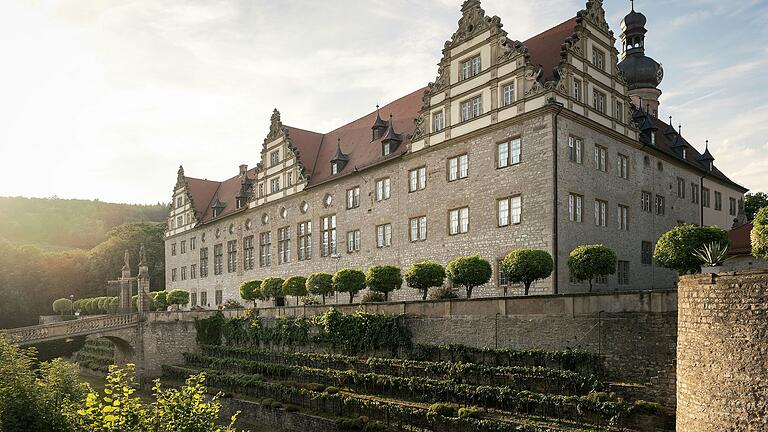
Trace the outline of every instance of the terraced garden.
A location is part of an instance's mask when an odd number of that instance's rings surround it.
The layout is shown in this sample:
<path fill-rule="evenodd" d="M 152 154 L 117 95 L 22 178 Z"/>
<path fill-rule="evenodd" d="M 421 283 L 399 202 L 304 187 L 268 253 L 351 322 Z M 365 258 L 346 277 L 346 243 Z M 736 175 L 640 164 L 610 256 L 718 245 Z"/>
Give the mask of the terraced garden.
<path fill-rule="evenodd" d="M 177 382 L 194 373 L 206 372 L 208 386 L 237 398 L 259 402 L 269 409 L 295 411 L 337 419 L 338 430 L 423 430 L 439 432 L 470 431 L 539 431 L 654 430 L 660 422 L 657 404 L 624 400 L 606 392 L 606 384 L 601 381 L 601 361 L 596 355 L 577 351 L 552 352 L 479 349 L 457 346 L 448 347 L 412 346 L 406 328 L 397 322 L 398 318 L 360 314 L 342 317 L 331 313 L 314 320 L 301 319 L 264 321 L 257 318 L 211 321 L 198 326 L 199 352 L 185 354 L 184 364 L 164 367 L 164 381 Z"/>
<path fill-rule="evenodd" d="M 114 354 L 115 346 L 108 340 L 102 338 L 97 340 L 87 340 L 82 347 L 75 355 L 75 361 L 83 368 L 99 372 L 106 373 L 110 365 L 114 364 Z"/>

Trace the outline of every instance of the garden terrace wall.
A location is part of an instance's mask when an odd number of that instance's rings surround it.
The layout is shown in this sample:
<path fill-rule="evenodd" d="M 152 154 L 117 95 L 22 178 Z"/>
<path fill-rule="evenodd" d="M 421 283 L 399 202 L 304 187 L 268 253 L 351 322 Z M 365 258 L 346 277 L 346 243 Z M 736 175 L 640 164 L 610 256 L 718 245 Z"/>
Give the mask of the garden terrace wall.
<path fill-rule="evenodd" d="M 282 432 L 334 432 L 338 431 L 335 420 L 296 412 L 289 412 L 282 409 L 274 409 L 265 407 L 255 402 L 231 398 L 222 398 L 222 418 L 227 418 L 239 411 L 237 427 L 241 421 L 262 427 L 268 427 L 272 430 L 278 430 Z"/>

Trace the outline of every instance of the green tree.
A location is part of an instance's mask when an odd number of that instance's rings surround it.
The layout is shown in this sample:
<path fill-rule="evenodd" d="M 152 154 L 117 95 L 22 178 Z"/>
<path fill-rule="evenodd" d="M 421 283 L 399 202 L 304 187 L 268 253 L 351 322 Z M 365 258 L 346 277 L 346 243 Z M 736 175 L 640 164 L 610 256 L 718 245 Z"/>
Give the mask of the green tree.
<path fill-rule="evenodd" d="M 598 276 L 605 276 L 616 273 L 617 258 L 614 252 L 604 245 L 582 245 L 574 249 L 570 254 L 567 264 L 571 274 L 574 278 L 580 281 L 588 280 L 589 284 L 589 292 L 591 292 L 593 287 L 593 279 Z"/>
<path fill-rule="evenodd" d="M 524 293 L 527 297 L 531 284 L 536 280 L 546 278 L 550 276 L 554 267 L 552 256 L 548 252 L 541 250 L 517 249 L 509 253 L 502 262 L 502 271 L 510 283 L 524 283 Z M 507 290 L 505 286 L 503 294 L 507 295 Z"/>
<path fill-rule="evenodd" d="M 167 311 L 168 305 L 167 296 L 168 292 L 164 291 L 158 291 L 153 293 L 152 299 L 155 306 L 156 310 L 163 311 Z"/>
<path fill-rule="evenodd" d="M 492 278 L 492 268 L 489 262 L 483 259 L 478 255 L 474 255 L 455 258 L 447 265 L 447 275 L 450 281 L 455 285 L 464 286 L 467 294 L 467 298 L 471 298 L 472 290 L 476 287 L 486 283 Z"/>
<path fill-rule="evenodd" d="M 752 221 L 757 215 L 758 210 L 765 207 L 768 207 L 768 194 L 763 192 L 757 192 L 755 193 L 747 193 L 745 196 L 744 205 L 744 209 L 748 220 Z"/>
<path fill-rule="evenodd" d="M 261 289 L 261 285 L 262 281 L 258 280 L 248 280 L 250 281 L 245 281 L 240 285 L 239 290 L 241 298 L 253 302 L 253 307 L 256 307 L 256 300 L 263 300 Z"/>
<path fill-rule="evenodd" d="M 753 222 L 753 228 L 751 232 L 751 238 L 752 252 L 753 256 L 767 260 L 768 260 L 768 207 L 763 207 L 757 212 Z"/>
<path fill-rule="evenodd" d="M 52 305 L 54 312 L 61 314 L 59 315 L 64 315 L 65 313 L 70 314 L 72 313 L 73 303 L 70 299 L 65 298 L 61 298 L 54 301 Z"/>
<path fill-rule="evenodd" d="M 344 292 L 349 293 L 349 304 L 352 304 L 354 295 L 366 287 L 366 274 L 358 270 L 345 268 L 338 271 L 333 275 L 333 290 L 337 292 Z"/>
<path fill-rule="evenodd" d="M 187 291 L 180 289 L 175 289 L 168 292 L 166 300 L 169 305 L 181 306 L 189 303 L 189 299 L 190 295 Z"/>
<path fill-rule="evenodd" d="M 282 289 L 284 281 L 282 278 L 274 277 L 270 277 L 263 280 L 261 284 L 261 291 L 263 296 L 265 300 L 274 299 L 276 307 L 278 304 L 280 299 L 284 298 L 285 294 Z"/>
<path fill-rule="evenodd" d="M 297 307 L 299 303 L 299 297 L 303 297 L 307 295 L 307 290 L 306 286 L 307 278 L 300 276 L 292 276 L 287 279 L 283 282 L 282 291 L 287 295 L 297 296 L 296 303 Z"/>
<path fill-rule="evenodd" d="M 654 251 L 654 258 L 660 266 L 678 271 L 680 275 L 691 273 L 696 273 L 700 271 L 701 263 L 694 253 L 709 243 L 728 244 L 727 232 L 717 227 L 700 227 L 689 224 L 677 226 L 662 235 L 657 242 Z"/>
<path fill-rule="evenodd" d="M 404 275 L 404 279 L 409 287 L 417 289 L 422 293 L 422 299 L 426 301 L 428 293 L 430 287 L 439 287 L 443 285 L 446 276 L 445 269 L 440 264 L 429 261 L 423 261 L 410 265 Z"/>
<path fill-rule="evenodd" d="M 384 296 L 384 301 L 388 301 L 388 293 L 401 288 L 403 281 L 400 268 L 395 266 L 380 266 L 376 265 L 368 268 L 366 273 L 365 284 L 371 291 L 382 293 Z"/>
<path fill-rule="evenodd" d="M 322 296 L 322 303 L 325 304 L 326 295 L 329 295 L 333 293 L 333 275 L 327 273 L 319 272 L 310 275 L 307 279 L 306 284 L 306 288 L 309 293 Z"/>

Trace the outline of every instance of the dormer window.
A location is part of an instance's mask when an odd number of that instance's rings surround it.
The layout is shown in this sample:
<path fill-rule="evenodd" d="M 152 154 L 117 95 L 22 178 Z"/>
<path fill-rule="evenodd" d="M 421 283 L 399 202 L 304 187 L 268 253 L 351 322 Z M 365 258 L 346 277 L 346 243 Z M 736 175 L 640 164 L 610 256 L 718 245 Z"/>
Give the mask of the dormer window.
<path fill-rule="evenodd" d="M 349 156 L 343 153 L 340 146 L 340 137 L 337 140 L 337 149 L 336 153 L 334 157 L 331 161 L 331 175 L 336 175 L 340 173 L 345 167 L 349 160 Z"/>
<path fill-rule="evenodd" d="M 338 174 L 339 170 L 339 163 L 337 162 L 333 162 L 331 168 L 331 174 L 334 175 Z"/>
<path fill-rule="evenodd" d="M 479 54 L 462 62 L 461 67 L 461 79 L 465 80 L 477 75 L 481 72 L 481 57 Z"/>
<path fill-rule="evenodd" d="M 687 149 L 683 148 L 685 149 L 682 149 L 682 157 L 683 159 L 687 159 Z"/>
<path fill-rule="evenodd" d="M 394 122 L 390 114 L 389 126 L 384 137 L 382 139 L 382 152 L 383 156 L 387 156 L 393 153 L 403 141 L 403 136 L 395 132 L 394 126 Z"/>
<path fill-rule="evenodd" d="M 391 147 L 390 143 L 385 143 L 381 146 L 383 147 L 382 152 L 383 152 L 383 156 L 387 156 L 387 155 L 391 154 Z"/>
<path fill-rule="evenodd" d="M 216 200 L 212 207 L 212 213 L 214 218 L 217 217 L 222 214 L 223 211 L 225 207 L 225 204 L 221 202 L 217 197 Z"/>
<path fill-rule="evenodd" d="M 656 145 L 656 135 L 655 131 L 652 131 L 650 135 L 651 143 L 652 145 Z"/>
<path fill-rule="evenodd" d="M 246 206 L 247 202 L 247 198 L 243 197 L 238 197 L 237 199 L 236 206 L 237 204 L 237 209 L 240 209 Z"/>

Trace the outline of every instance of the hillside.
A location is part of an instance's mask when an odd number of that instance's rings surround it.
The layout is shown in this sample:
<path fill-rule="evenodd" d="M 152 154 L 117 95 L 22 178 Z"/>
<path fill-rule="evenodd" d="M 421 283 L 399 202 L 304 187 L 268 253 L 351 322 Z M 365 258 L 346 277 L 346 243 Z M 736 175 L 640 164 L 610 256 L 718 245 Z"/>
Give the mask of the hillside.
<path fill-rule="evenodd" d="M 16 244 L 25 245 L 34 245 L 44 250 L 57 251 L 73 249 L 90 249 L 105 240 L 109 230 L 122 224 L 133 222 L 164 222 L 169 208 L 166 204 L 142 205 L 109 203 L 93 200 L 46 198 L 0 197 L 0 237 Z"/>

